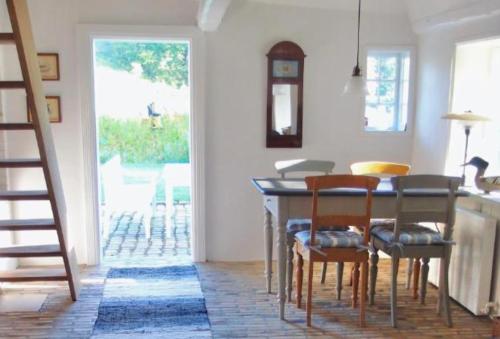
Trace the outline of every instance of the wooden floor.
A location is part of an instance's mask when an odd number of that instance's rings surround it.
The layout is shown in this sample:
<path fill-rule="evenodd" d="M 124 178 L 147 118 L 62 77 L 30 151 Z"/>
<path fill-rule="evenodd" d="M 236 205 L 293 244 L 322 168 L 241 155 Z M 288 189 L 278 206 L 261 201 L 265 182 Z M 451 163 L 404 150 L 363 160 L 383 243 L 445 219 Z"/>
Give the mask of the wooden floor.
<path fill-rule="evenodd" d="M 376 305 L 367 309 L 367 327 L 362 329 L 357 326 L 358 310 L 350 307 L 351 288 L 346 286 L 343 291 L 342 301 L 335 300 L 335 269 L 330 269 L 325 286 L 319 284 L 320 265 L 315 275 L 313 319 L 313 329 L 308 329 L 305 325 L 305 310 L 296 308 L 294 304 L 288 304 L 286 309 L 287 321 L 280 321 L 277 317 L 276 295 L 267 294 L 264 289 L 263 263 L 207 263 L 197 265 L 202 287 L 205 297 L 214 338 L 236 338 L 249 337 L 260 338 L 315 337 L 334 338 L 341 337 L 378 338 L 396 337 L 405 338 L 431 338 L 448 337 L 467 338 L 490 337 L 491 329 L 491 321 L 486 317 L 479 318 L 473 316 L 459 305 L 453 303 L 452 307 L 455 326 L 451 328 L 446 327 L 441 319 L 435 313 L 437 290 L 429 286 L 427 305 L 421 305 L 410 297 L 410 292 L 404 289 L 404 269 L 402 263 L 399 290 L 399 329 L 391 329 L 389 319 L 389 266 L 387 261 L 381 260 Z M 103 266 L 98 268 L 89 268 L 82 273 L 83 288 L 80 300 L 74 304 L 70 300 L 66 285 L 62 283 L 32 283 L 20 285 L 3 285 L 3 293 L 40 291 L 49 295 L 40 312 L 8 313 L 0 314 L 0 338 L 88 338 L 91 334 L 103 288 L 104 278 L 108 268 Z M 164 259 L 148 263 L 152 266 L 168 264 Z M 170 338 L 166 332 L 165 337 Z"/>

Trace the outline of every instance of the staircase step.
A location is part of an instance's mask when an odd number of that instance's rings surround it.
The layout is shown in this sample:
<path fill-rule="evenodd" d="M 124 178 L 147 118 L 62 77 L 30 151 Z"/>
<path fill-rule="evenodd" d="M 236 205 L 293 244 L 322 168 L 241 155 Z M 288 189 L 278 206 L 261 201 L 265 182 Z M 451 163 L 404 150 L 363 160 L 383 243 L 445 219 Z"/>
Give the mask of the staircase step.
<path fill-rule="evenodd" d="M 0 248 L 0 257 L 20 258 L 21 257 L 48 257 L 61 256 L 62 254 L 59 244 L 52 244 L 48 245 L 18 245 Z"/>
<path fill-rule="evenodd" d="M 56 281 L 67 280 L 66 273 L 64 269 L 56 268 L 22 268 L 9 271 L 0 271 L 0 282 L 18 282 L 41 281 Z"/>
<path fill-rule="evenodd" d="M 0 231 L 29 231 L 36 230 L 34 231 L 41 230 L 55 230 L 56 228 L 55 223 L 53 219 L 14 219 L 12 220 L 0 220 Z"/>
<path fill-rule="evenodd" d="M 33 124 L 29 123 L 0 123 L 0 130 L 30 130 L 34 129 Z"/>
<path fill-rule="evenodd" d="M 0 168 L 24 168 L 41 167 L 42 163 L 40 159 L 1 159 L 0 162 Z"/>
<path fill-rule="evenodd" d="M 13 33 L 0 33 L 0 44 L 15 44 L 14 35 Z"/>
<path fill-rule="evenodd" d="M 49 198 L 48 192 L 40 190 L 41 191 L 0 191 L 0 200 L 18 201 L 21 200 L 48 200 Z"/>
<path fill-rule="evenodd" d="M 25 84 L 24 81 L 0 81 L 0 89 L 23 89 L 25 88 Z"/>

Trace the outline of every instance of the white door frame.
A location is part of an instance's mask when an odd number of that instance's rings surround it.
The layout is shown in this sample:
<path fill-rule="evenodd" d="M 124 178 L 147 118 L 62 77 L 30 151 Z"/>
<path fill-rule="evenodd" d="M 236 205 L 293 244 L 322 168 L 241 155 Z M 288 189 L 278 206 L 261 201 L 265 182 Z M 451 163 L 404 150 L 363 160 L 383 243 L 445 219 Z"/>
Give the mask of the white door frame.
<path fill-rule="evenodd" d="M 191 97 L 190 124 L 190 160 L 192 168 L 192 245 L 193 261 L 198 262 L 206 261 L 205 230 L 205 130 L 205 94 L 204 90 L 205 76 L 205 43 L 203 33 L 195 26 L 128 26 L 106 25 L 78 25 L 77 32 L 78 67 L 79 75 L 83 146 L 84 163 L 85 215 L 87 265 L 96 265 L 100 263 L 101 256 L 100 249 L 98 183 L 97 134 L 94 91 L 93 40 L 97 38 L 102 38 L 166 40 L 182 40 L 190 42 L 190 85 Z"/>

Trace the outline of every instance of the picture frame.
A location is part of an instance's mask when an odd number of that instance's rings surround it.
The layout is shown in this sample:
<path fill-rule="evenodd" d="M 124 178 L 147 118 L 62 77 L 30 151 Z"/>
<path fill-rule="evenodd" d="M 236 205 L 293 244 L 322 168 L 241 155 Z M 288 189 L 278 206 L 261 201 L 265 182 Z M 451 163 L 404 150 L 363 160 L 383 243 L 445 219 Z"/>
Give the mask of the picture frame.
<path fill-rule="evenodd" d="M 61 108 L 61 103 L 60 96 L 46 96 L 47 105 L 49 113 L 49 119 L 50 123 L 61 123 L 62 121 Z M 32 118 L 31 111 L 29 108 L 29 103 L 28 105 L 27 119 L 30 123 L 32 122 Z"/>
<path fill-rule="evenodd" d="M 59 61 L 59 57 L 58 53 L 37 53 L 40 68 L 41 76 L 42 76 L 42 80 L 47 81 L 60 81 Z"/>

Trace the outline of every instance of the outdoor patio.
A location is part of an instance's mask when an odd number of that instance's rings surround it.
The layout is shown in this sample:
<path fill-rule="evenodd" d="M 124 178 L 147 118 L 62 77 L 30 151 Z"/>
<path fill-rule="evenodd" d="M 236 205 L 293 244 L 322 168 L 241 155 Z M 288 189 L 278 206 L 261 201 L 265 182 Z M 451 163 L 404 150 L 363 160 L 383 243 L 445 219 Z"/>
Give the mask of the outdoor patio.
<path fill-rule="evenodd" d="M 101 183 L 104 195 L 101 207 L 101 225 L 103 261 L 107 264 L 120 265 L 154 263 L 158 258 L 160 264 L 170 263 L 191 262 L 191 199 L 190 188 L 191 172 L 189 164 L 165 164 L 161 166 L 149 166 L 131 167 L 123 166 L 119 156 L 115 156 L 109 161 L 101 166 Z"/>
<path fill-rule="evenodd" d="M 170 228 L 165 226 L 165 204 L 157 204 L 151 220 L 151 237 L 147 239 L 144 226 L 142 213 L 135 211 L 126 211 L 116 212 L 111 216 L 110 231 L 108 238 L 103 241 L 103 260 L 105 265 L 120 266 L 149 263 L 153 266 L 157 263 L 183 263 L 191 261 L 191 246 L 190 242 L 191 230 L 191 205 L 184 203 L 174 203 L 174 212 Z"/>

